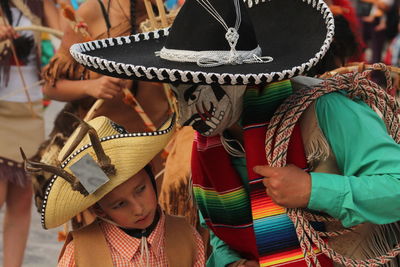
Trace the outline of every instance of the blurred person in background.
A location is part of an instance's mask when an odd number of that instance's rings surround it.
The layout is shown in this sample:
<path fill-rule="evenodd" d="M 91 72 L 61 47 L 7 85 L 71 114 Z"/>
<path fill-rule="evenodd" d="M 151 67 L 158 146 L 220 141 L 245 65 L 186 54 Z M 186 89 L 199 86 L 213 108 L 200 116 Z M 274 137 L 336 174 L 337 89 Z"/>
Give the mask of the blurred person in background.
<path fill-rule="evenodd" d="M 55 5 L 51 0 L 32 0 L 28 1 L 10 0 L 2 0 L 0 12 L 0 45 L 3 49 L 0 54 L 0 156 L 0 208 L 6 202 L 6 208 L 3 226 L 3 267 L 19 267 L 22 263 L 28 235 L 30 222 L 32 193 L 30 178 L 26 175 L 22 165 L 22 161 L 17 148 L 21 146 L 26 147 L 27 156 L 32 156 L 44 137 L 42 94 L 38 81 L 40 80 L 40 33 L 29 31 L 24 31 L 17 33 L 13 27 L 39 25 L 44 24 L 56 29 L 60 28 L 57 17 L 50 15 L 57 11 Z"/>
<path fill-rule="evenodd" d="M 393 19 L 397 19 L 392 15 L 393 9 L 397 3 L 396 0 L 362 0 L 357 3 L 358 16 L 361 20 L 363 29 L 363 35 L 364 41 L 368 43 L 372 51 L 370 62 L 373 63 L 381 62 L 383 50 L 388 37 L 394 38 L 390 32 L 391 27 Z"/>

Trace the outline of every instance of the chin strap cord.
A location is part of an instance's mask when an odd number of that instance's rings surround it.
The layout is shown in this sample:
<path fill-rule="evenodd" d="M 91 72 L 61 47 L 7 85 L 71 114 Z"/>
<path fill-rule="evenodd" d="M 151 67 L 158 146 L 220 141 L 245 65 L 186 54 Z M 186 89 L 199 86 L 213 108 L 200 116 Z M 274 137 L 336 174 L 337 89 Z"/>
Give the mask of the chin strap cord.
<path fill-rule="evenodd" d="M 141 239 L 141 252 L 140 261 L 142 266 L 145 267 L 150 267 L 149 261 L 150 261 L 149 251 L 148 247 L 147 238 L 143 235 Z M 146 259 L 144 261 L 144 255 Z M 144 234 L 144 231 L 143 232 Z"/>
<path fill-rule="evenodd" d="M 140 250 L 141 254 L 140 259 L 140 265 L 143 267 L 150 267 L 150 256 L 147 239 L 145 235 L 143 235 L 142 234 L 141 241 L 141 246 Z M 106 219 L 108 218 L 98 216 L 98 218 L 106 222 L 121 228 L 123 228 L 123 227 L 109 219 Z M 145 230 L 143 230 L 142 233 L 143 234 L 145 233 Z M 144 258 L 145 256 L 145 260 Z"/>

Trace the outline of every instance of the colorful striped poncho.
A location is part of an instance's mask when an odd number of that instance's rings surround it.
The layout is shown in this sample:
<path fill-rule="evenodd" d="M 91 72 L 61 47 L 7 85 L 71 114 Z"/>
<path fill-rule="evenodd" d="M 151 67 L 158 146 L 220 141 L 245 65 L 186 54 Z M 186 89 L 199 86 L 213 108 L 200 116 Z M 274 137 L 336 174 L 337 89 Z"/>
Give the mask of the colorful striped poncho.
<path fill-rule="evenodd" d="M 265 147 L 265 135 L 268 123 L 275 110 L 284 99 L 292 93 L 290 81 L 283 81 L 271 84 L 261 90 L 257 88 L 249 88 L 246 93 L 244 101 L 244 110 L 242 118 L 244 133 L 244 145 L 246 153 L 246 163 L 248 177 L 241 177 L 232 164 L 231 159 L 221 144 L 220 137 L 206 137 L 198 135 L 193 145 L 192 162 L 193 187 L 196 200 L 201 213 L 210 229 L 218 237 L 244 258 L 258 260 L 261 266 L 306 266 L 293 225 L 285 213 L 284 208 L 278 206 L 267 196 L 261 178 L 251 170 L 254 166 L 266 164 Z M 292 163 L 301 168 L 307 167 L 301 136 L 300 129 L 297 125 L 290 140 L 287 162 Z M 323 255 L 318 255 L 322 266 L 332 266 L 331 262 Z"/>

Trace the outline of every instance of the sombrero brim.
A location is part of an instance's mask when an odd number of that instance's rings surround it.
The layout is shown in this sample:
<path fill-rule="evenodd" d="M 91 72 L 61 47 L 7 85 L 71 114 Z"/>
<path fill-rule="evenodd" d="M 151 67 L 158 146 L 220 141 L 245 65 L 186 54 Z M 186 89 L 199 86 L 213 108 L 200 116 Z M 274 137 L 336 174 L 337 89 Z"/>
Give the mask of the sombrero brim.
<path fill-rule="evenodd" d="M 96 191 L 86 197 L 77 191 L 72 190 L 71 184 L 62 178 L 58 176 L 52 178 L 46 191 L 41 213 L 42 225 L 45 229 L 53 228 L 63 224 L 78 214 L 91 206 L 116 187 L 126 181 L 146 166 L 168 143 L 174 131 L 175 119 L 171 118 L 161 129 L 155 132 L 151 132 L 120 134 L 100 138 L 102 146 L 110 158 L 116 169 L 116 175 L 109 177 L 111 179 Z M 90 154 L 93 158 L 97 158 L 91 144 L 87 144 L 79 149 L 66 159 L 61 167 L 71 173 L 69 167 L 76 162 L 86 154 Z"/>
<path fill-rule="evenodd" d="M 79 63 L 84 65 L 91 70 L 106 75 L 123 78 L 165 82 L 198 83 L 207 84 L 215 83 L 222 84 L 253 85 L 285 79 L 304 73 L 317 63 L 325 54 L 329 47 L 334 33 L 334 21 L 333 16 L 328 7 L 322 0 L 259 0 L 247 10 L 252 20 L 258 41 L 264 56 L 274 57 L 271 63 L 259 64 L 226 65 L 217 67 L 200 67 L 195 63 L 187 63 L 175 62 L 162 59 L 154 54 L 164 46 L 169 30 L 165 29 L 123 37 L 111 38 L 72 45 L 70 50 L 71 54 Z"/>

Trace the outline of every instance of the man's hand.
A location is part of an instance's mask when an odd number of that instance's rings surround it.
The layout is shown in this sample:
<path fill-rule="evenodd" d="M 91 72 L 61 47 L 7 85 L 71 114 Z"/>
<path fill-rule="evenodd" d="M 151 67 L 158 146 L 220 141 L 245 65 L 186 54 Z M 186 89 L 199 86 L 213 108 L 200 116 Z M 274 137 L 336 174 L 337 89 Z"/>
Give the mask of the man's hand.
<path fill-rule="evenodd" d="M 226 265 L 226 267 L 258 267 L 260 266 L 259 263 L 253 260 L 246 260 L 242 259 L 242 260 L 237 261 L 230 264 Z"/>
<path fill-rule="evenodd" d="M 288 208 L 303 208 L 307 207 L 310 198 L 311 190 L 311 176 L 306 172 L 294 165 L 291 164 L 284 167 L 255 166 L 253 170 L 258 174 L 265 177 L 263 180 L 267 193 L 277 205 Z"/>

